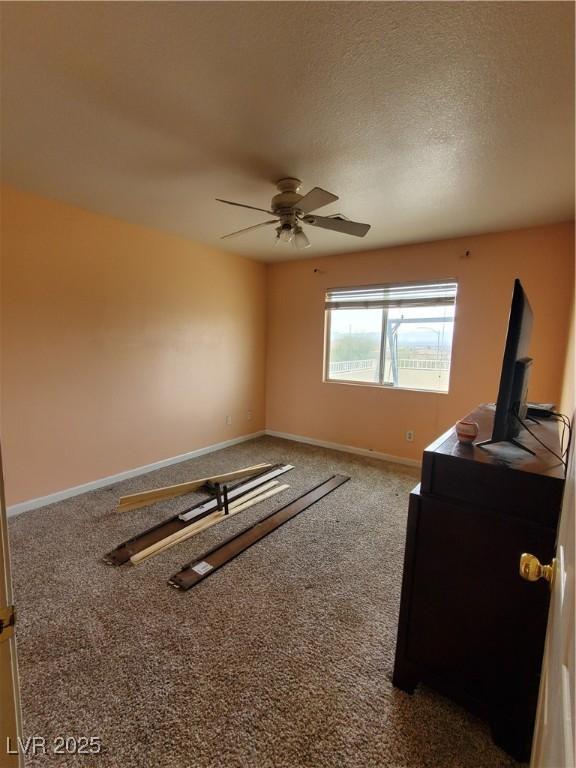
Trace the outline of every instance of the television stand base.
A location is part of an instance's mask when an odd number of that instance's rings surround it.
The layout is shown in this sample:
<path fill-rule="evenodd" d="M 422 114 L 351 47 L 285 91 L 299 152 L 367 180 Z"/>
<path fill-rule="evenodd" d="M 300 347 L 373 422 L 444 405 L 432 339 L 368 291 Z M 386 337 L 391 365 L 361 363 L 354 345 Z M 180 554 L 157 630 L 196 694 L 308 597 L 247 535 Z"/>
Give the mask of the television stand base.
<path fill-rule="evenodd" d="M 527 452 L 533 456 L 538 455 L 533 451 L 513 438 L 512 439 L 499 441 L 495 440 L 487 440 L 475 443 L 474 445 L 481 448 L 485 446 L 490 445 L 502 443 L 507 443 L 512 444 L 517 447 Z"/>

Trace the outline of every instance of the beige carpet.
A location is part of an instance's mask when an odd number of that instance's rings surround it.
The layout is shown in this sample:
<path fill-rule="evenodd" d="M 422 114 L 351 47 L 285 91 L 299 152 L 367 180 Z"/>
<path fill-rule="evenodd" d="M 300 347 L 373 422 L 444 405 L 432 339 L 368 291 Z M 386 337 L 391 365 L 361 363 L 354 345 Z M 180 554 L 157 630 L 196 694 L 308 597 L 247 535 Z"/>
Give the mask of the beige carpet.
<path fill-rule="evenodd" d="M 93 768 L 324 768 L 500 768 L 517 765 L 492 743 L 486 726 L 447 700 L 424 688 L 411 697 L 391 687 L 402 566 L 408 491 L 417 483 L 417 470 L 271 438 L 263 438 L 13 518 L 10 523 L 15 589 L 19 615 L 18 637 L 25 735 L 100 736 L 104 751 L 97 757 L 37 756 L 25 765 L 89 766 Z M 291 461 L 297 468 L 285 476 L 291 489 L 139 566 L 107 567 L 100 556 L 130 536 L 186 506 L 184 499 L 129 512 L 113 511 L 120 494 L 249 465 L 260 461 Z M 165 581 L 185 562 L 336 472 L 353 479 L 185 594 L 170 588 Z"/>

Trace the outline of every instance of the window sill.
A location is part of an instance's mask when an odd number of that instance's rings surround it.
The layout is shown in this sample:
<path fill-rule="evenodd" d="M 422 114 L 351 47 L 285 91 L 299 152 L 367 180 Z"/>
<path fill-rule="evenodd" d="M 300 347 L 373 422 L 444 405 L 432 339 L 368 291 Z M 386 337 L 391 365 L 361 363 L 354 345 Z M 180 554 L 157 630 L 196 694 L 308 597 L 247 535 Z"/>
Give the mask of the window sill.
<path fill-rule="evenodd" d="M 373 388 L 389 391 L 417 392 L 435 395 L 448 395 L 449 391 L 440 390 L 424 389 L 406 387 L 402 387 L 390 385 L 384 385 L 375 382 L 355 381 L 338 380 L 328 379 L 322 379 L 324 384 L 352 386 L 353 387 L 364 387 Z"/>

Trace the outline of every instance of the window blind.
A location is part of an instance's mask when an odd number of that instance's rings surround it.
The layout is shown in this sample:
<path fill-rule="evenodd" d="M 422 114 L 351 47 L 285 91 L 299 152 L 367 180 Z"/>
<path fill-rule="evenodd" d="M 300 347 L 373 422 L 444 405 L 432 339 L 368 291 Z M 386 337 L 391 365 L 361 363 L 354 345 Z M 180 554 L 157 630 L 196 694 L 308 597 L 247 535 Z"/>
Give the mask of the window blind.
<path fill-rule="evenodd" d="M 408 306 L 417 307 L 454 305 L 457 291 L 457 282 L 444 282 L 439 283 L 403 284 L 331 289 L 326 293 L 325 302 L 326 309 L 365 309 L 393 308 Z"/>

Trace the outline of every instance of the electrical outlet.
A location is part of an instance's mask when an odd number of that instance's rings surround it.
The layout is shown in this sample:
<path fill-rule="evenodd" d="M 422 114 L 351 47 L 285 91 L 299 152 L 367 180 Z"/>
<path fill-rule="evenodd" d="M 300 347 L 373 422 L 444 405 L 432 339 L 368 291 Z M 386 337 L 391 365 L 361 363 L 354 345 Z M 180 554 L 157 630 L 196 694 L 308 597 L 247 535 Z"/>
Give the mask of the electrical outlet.
<path fill-rule="evenodd" d="M 251 410 L 248 410 L 247 413 L 247 420 L 252 420 L 252 418 L 253 414 Z"/>
<path fill-rule="evenodd" d="M 414 440 L 414 431 L 412 430 L 407 430 L 406 433 L 406 440 L 409 442 L 413 442 Z"/>
<path fill-rule="evenodd" d="M 226 423 L 227 425 L 231 425 L 232 423 L 232 417 L 233 416 L 230 415 L 226 416 Z"/>

